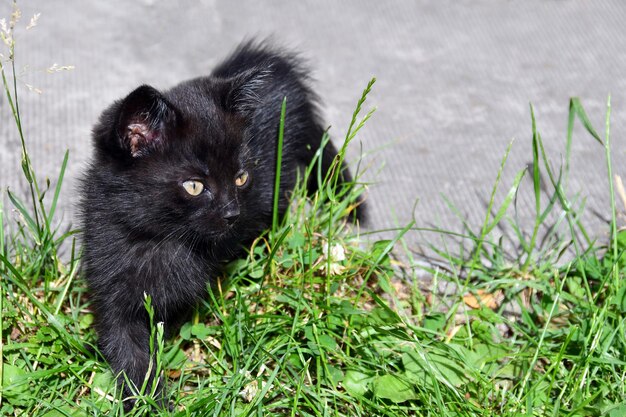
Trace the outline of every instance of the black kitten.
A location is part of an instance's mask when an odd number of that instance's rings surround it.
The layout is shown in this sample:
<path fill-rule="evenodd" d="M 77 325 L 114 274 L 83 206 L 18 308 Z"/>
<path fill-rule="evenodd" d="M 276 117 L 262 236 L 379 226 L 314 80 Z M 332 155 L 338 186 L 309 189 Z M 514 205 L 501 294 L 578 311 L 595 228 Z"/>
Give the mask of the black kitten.
<path fill-rule="evenodd" d="M 318 118 L 314 95 L 307 85 L 307 75 L 294 55 L 251 42 L 241 46 L 209 76 L 190 80 L 163 93 L 145 84 L 105 110 L 94 130 L 95 155 L 83 181 L 82 220 L 84 244 L 83 269 L 91 292 L 101 350 L 115 373 L 124 372 L 136 387 L 141 387 L 150 365 L 148 317 L 144 307 L 144 293 L 151 296 L 157 322 L 163 322 L 169 335 L 184 320 L 191 309 L 206 293 L 207 285 L 219 271 L 221 261 L 237 257 L 242 246 L 256 238 L 271 224 L 280 109 L 283 98 L 287 99 L 279 208 L 282 215 L 288 204 L 287 193 L 294 188 L 298 169 L 308 165 L 321 145 L 323 130 Z M 323 150 L 321 161 L 323 173 L 327 173 L 337 152 L 329 142 Z M 345 183 L 353 181 L 344 168 L 340 179 Z M 319 185 L 313 180 L 308 186 L 312 192 Z M 123 394 L 128 397 L 133 392 L 126 386 Z"/>

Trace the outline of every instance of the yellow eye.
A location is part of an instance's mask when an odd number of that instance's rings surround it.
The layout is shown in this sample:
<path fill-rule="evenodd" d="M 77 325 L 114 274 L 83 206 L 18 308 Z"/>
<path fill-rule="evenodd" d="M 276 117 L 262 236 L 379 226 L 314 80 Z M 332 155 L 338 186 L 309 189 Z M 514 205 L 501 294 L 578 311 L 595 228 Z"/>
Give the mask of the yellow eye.
<path fill-rule="evenodd" d="M 182 183 L 184 188 L 190 195 L 195 196 L 199 195 L 203 190 L 204 186 L 201 182 L 193 180 L 188 180 Z"/>
<path fill-rule="evenodd" d="M 240 187 L 244 186 L 247 182 L 249 177 L 249 175 L 247 171 L 241 171 L 237 176 L 235 180 L 235 182 L 236 186 Z"/>

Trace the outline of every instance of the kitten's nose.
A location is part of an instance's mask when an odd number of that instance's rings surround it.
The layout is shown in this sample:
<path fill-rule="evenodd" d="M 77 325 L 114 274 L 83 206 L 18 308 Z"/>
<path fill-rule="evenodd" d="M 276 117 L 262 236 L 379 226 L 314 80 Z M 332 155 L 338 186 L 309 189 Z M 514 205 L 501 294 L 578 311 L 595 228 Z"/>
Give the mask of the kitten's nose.
<path fill-rule="evenodd" d="M 224 213 L 223 216 L 224 220 L 230 225 L 232 225 L 238 218 L 240 214 L 240 212 L 238 208 L 233 208 Z"/>

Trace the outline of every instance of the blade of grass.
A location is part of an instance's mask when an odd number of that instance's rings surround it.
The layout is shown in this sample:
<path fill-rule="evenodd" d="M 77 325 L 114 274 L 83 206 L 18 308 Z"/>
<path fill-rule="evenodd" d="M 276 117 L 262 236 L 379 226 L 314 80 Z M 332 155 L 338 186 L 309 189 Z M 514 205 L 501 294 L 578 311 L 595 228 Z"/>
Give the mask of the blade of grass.
<path fill-rule="evenodd" d="M 282 158 L 284 135 L 284 130 L 286 111 L 286 106 L 287 98 L 284 96 L 281 106 L 281 111 L 277 146 L 276 167 L 273 208 L 272 227 L 273 234 L 277 232 L 278 223 L 280 188 L 282 162 Z"/>
<path fill-rule="evenodd" d="M 5 238 L 5 228 L 4 215 L 3 198 L 3 194 L 0 189 L 0 253 L 6 257 L 7 253 L 7 248 Z M 2 271 L 4 267 L 0 267 L 0 271 Z"/>
<path fill-rule="evenodd" d="M 69 150 L 67 150 L 64 155 L 63 161 L 58 176 L 54 194 L 48 214 L 48 219 L 53 219 L 55 213 L 58 200 L 66 169 L 68 161 L 69 155 Z"/>
<path fill-rule="evenodd" d="M 21 215 L 32 234 L 32 236 L 37 244 L 41 244 L 38 222 L 31 215 L 19 198 L 15 195 L 9 190 L 7 190 L 7 194 L 11 202 Z"/>
<path fill-rule="evenodd" d="M 534 192 L 535 208 L 535 216 L 532 234 L 531 235 L 530 242 L 527 248 L 526 259 L 521 269 L 523 273 L 526 273 L 532 259 L 532 254 L 535 249 L 536 241 L 541 220 L 541 180 L 539 168 L 539 139 L 536 125 L 536 121 L 532 104 L 531 103 L 530 108 L 532 127 L 532 143 L 533 177 L 532 175 Z"/>
<path fill-rule="evenodd" d="M 485 235 L 489 233 L 500 223 L 502 219 L 505 215 L 510 205 L 518 191 L 521 182 L 527 171 L 526 169 L 521 169 L 517 174 L 507 194 L 504 199 L 502 204 L 491 221 L 485 229 Z"/>
<path fill-rule="evenodd" d="M 607 101 L 607 106 L 605 126 L 605 139 L 604 144 L 606 164 L 609 184 L 611 215 L 611 243 L 614 262 L 613 270 L 614 284 L 614 290 L 617 291 L 619 287 L 619 281 L 620 281 L 618 268 L 619 264 L 617 263 L 618 257 L 617 230 L 617 216 L 615 196 L 615 189 L 613 181 L 611 152 L 610 133 L 611 99 L 611 96 L 609 94 Z"/>
<path fill-rule="evenodd" d="M 598 134 L 593 127 L 578 97 L 575 97 L 570 100 L 570 112 L 574 112 L 582 123 L 585 128 L 600 145 L 604 145 L 602 140 Z M 609 101 L 610 104 L 610 98 Z"/>

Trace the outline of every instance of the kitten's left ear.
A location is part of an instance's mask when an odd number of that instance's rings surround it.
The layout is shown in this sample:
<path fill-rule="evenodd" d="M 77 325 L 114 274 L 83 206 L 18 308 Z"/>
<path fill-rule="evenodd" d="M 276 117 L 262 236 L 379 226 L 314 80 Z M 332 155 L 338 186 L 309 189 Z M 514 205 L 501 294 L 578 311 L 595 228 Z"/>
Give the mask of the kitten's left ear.
<path fill-rule="evenodd" d="M 250 112 L 256 108 L 262 103 L 271 79 L 273 72 L 271 67 L 267 68 L 258 67 L 247 70 L 224 81 L 223 87 L 222 102 L 223 107 L 229 111 L 245 114 Z"/>
<path fill-rule="evenodd" d="M 159 91 L 148 85 L 143 85 L 129 94 L 121 103 L 117 127 L 117 135 L 124 150 L 134 158 L 140 157 L 163 144 L 167 127 L 175 123 L 176 113 L 173 107 L 165 99 Z"/>

